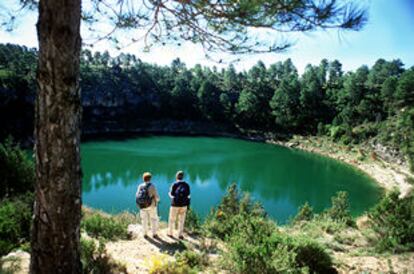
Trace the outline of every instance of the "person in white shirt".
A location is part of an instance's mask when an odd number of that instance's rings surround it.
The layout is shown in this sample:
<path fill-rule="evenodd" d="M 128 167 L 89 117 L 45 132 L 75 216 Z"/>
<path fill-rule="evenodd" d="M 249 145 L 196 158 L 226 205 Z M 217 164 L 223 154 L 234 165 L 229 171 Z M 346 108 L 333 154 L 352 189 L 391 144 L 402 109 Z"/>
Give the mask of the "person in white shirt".
<path fill-rule="evenodd" d="M 140 209 L 140 215 L 141 221 L 143 228 L 144 238 L 148 239 L 148 231 L 150 225 L 153 237 L 158 238 L 157 232 L 158 230 L 158 222 L 159 220 L 157 210 L 157 204 L 159 203 L 160 199 L 154 184 L 151 182 L 152 174 L 146 171 L 143 175 L 143 182 L 138 186 L 136 194 L 136 201 L 137 205 Z"/>

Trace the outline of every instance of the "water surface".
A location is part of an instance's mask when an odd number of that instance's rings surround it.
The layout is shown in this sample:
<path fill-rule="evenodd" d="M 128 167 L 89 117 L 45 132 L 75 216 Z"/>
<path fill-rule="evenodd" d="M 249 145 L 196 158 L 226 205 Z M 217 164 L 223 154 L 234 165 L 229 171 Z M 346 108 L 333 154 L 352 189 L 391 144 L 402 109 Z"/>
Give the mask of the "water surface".
<path fill-rule="evenodd" d="M 249 192 L 254 199 L 262 203 L 269 215 L 280 223 L 284 223 L 297 212 L 297 208 L 307 201 L 319 212 L 330 205 L 330 199 L 337 191 L 344 190 L 349 192 L 352 214 L 357 215 L 375 204 L 380 197 L 381 191 L 369 177 L 353 168 L 334 160 L 314 154 L 273 145 L 228 138 L 206 137 L 145 137 L 119 141 L 103 141 L 82 143 L 83 191 L 83 201 L 86 205 L 112 213 L 128 210 L 136 212 L 135 195 L 137 184 L 141 182 L 141 174 L 149 170 L 153 175 L 153 180 L 161 196 L 160 213 L 162 220 L 167 221 L 169 202 L 167 193 L 177 170 L 184 170 L 187 175 L 185 179 L 191 185 L 192 208 L 204 218 L 213 206 L 218 204 L 226 189 L 232 182 L 236 182 L 243 191 Z"/>

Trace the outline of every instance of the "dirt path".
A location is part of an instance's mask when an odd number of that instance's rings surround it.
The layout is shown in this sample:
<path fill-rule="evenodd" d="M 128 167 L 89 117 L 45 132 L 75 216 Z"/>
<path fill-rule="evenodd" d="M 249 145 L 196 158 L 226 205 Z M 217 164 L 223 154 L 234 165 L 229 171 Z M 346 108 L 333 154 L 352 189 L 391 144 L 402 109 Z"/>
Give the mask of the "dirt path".
<path fill-rule="evenodd" d="M 142 235 L 142 226 L 137 224 L 138 225 L 129 225 L 128 230 L 132 236 L 132 240 L 124 240 L 106 243 L 106 249 L 109 255 L 115 260 L 125 265 L 127 269 L 128 273 L 148 273 L 151 266 L 156 260 L 163 260 L 170 261 L 174 260 L 174 253 L 185 249 L 189 249 L 195 251 L 199 251 L 205 243 L 204 244 L 203 240 L 194 236 L 186 235 L 184 240 L 178 240 L 178 238 L 171 238 L 167 236 L 167 229 L 160 229 L 159 234 L 159 239 L 150 238 L 146 240 Z M 212 253 L 210 256 L 215 257 Z"/>

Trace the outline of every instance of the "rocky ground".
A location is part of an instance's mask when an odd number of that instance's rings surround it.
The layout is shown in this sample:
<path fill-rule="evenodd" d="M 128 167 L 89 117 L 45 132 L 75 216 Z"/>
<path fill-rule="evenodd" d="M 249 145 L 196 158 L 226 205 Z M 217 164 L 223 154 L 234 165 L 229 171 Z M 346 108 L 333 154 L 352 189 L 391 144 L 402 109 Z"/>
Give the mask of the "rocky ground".
<path fill-rule="evenodd" d="M 401 255 L 374 256 L 372 255 L 350 256 L 343 253 L 335 253 L 335 257 L 339 263 L 338 268 L 338 273 L 343 274 L 376 273 L 387 273 L 392 274 L 396 273 L 400 274 L 410 274 L 414 273 L 414 253 L 409 253 Z"/>
<path fill-rule="evenodd" d="M 336 242 L 335 246 L 331 246 L 330 249 L 333 249 L 333 256 L 337 270 L 340 274 L 351 273 L 355 274 L 360 273 L 385 273 L 392 274 L 397 273 L 414 274 L 414 253 L 410 252 L 398 254 L 379 254 L 374 252 L 367 241 L 366 237 L 362 234 L 360 229 L 354 229 L 350 228 L 341 232 L 342 239 L 338 239 L 340 243 Z"/>
<path fill-rule="evenodd" d="M 1 262 L 0 273 L 9 274 L 7 273 L 14 274 L 25 274 L 29 273 L 30 255 L 28 252 L 23 252 L 25 251 L 17 250 L 19 251 L 9 253 L 8 255 L 1 258 Z"/>

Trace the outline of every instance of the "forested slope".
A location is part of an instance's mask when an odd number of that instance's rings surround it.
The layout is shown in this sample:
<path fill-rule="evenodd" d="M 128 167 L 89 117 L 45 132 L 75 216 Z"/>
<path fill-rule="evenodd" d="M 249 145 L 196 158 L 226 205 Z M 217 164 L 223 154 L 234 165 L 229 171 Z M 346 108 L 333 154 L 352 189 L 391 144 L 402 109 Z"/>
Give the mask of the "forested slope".
<path fill-rule="evenodd" d="M 215 125 L 230 131 L 243 129 L 277 133 L 282 135 L 297 134 L 322 134 L 347 144 L 366 142 L 372 145 L 381 145 L 392 149 L 394 154 L 408 156 L 412 164 L 414 157 L 414 68 L 405 68 L 400 59 L 388 61 L 380 59 L 370 68 L 364 65 L 353 72 L 343 72 L 341 63 L 337 60 L 330 61 L 323 59 L 318 66 L 308 65 L 301 76 L 290 59 L 267 67 L 260 61 L 249 70 L 240 72 L 231 65 L 222 70 L 197 65 L 190 69 L 177 58 L 168 66 L 160 66 L 141 62 L 136 56 L 122 53 L 114 58 L 107 52 L 94 52 L 83 50 L 81 60 L 81 81 L 83 109 L 83 131 L 91 133 L 133 131 L 144 128 L 151 122 L 168 121 L 188 125 Z M 27 139 L 33 133 L 33 115 L 37 50 L 16 45 L 2 44 L 0 48 L 0 112 L 2 123 L 0 130 L 0 140 L 10 134 L 21 140 Z"/>

